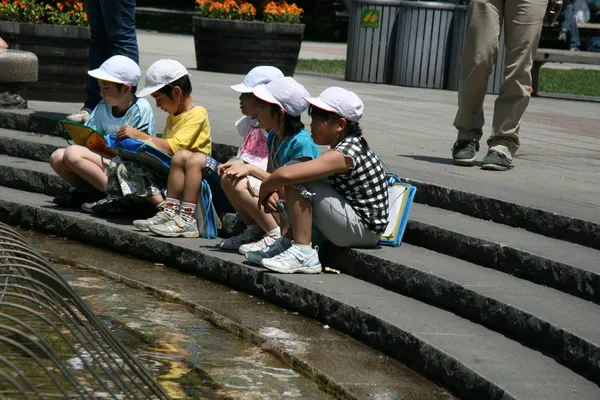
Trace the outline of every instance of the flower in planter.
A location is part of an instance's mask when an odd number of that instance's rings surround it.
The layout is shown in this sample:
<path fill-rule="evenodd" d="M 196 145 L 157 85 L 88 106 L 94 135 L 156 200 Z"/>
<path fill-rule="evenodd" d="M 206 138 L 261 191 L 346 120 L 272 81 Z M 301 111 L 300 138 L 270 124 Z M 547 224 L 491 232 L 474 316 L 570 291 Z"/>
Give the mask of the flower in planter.
<path fill-rule="evenodd" d="M 245 2 L 238 3 L 237 1 L 231 0 L 218 1 L 208 0 L 196 0 L 196 4 L 201 16 L 208 18 L 224 19 L 229 20 L 239 20 L 250 21 L 255 19 L 256 9 L 251 3 Z"/>
<path fill-rule="evenodd" d="M 291 5 L 284 1 L 277 3 L 274 1 L 270 1 L 265 7 L 263 11 L 263 18 L 265 22 L 290 23 L 294 24 L 296 23 L 300 23 L 301 16 L 304 10 L 298 7 L 297 7 L 295 3 Z"/>
<path fill-rule="evenodd" d="M 65 0 L 61 1 L 49 0 L 45 2 L 41 2 L 34 0 L 2 0 L 0 3 L 0 20 L 16 22 L 37 23 L 43 23 L 59 25 L 87 26 L 87 16 L 84 9 L 83 3 L 79 1 Z"/>

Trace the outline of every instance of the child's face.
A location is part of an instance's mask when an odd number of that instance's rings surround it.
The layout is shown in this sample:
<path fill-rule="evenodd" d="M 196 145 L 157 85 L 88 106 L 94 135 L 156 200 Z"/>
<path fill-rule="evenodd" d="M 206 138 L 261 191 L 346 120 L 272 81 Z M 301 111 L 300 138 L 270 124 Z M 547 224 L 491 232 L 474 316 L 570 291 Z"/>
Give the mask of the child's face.
<path fill-rule="evenodd" d="M 343 131 L 345 124 L 345 119 L 327 119 L 320 115 L 313 115 L 311 118 L 311 123 L 310 125 L 312 138 L 316 145 L 329 145 L 333 143 L 338 135 Z"/>
<path fill-rule="evenodd" d="M 257 109 L 257 115 L 260 127 L 263 129 L 268 131 L 272 129 L 276 130 L 280 129 L 279 117 L 279 113 L 274 113 L 270 104 L 263 102 L 259 102 Z"/>
<path fill-rule="evenodd" d="M 151 96 L 155 99 L 157 107 L 169 114 L 173 115 L 177 114 L 179 105 L 178 101 L 175 98 L 175 100 L 164 93 L 160 92 L 154 92 Z"/>
<path fill-rule="evenodd" d="M 257 116 L 258 108 L 258 102 L 255 96 L 251 93 L 243 93 L 239 96 L 240 104 L 240 109 L 243 115 L 253 117 Z"/>
<path fill-rule="evenodd" d="M 100 88 L 100 94 L 104 102 L 109 106 L 114 107 L 119 105 L 124 102 L 128 96 L 131 92 L 131 87 L 126 84 L 119 88 L 116 83 L 102 80 L 99 79 L 98 81 Z"/>

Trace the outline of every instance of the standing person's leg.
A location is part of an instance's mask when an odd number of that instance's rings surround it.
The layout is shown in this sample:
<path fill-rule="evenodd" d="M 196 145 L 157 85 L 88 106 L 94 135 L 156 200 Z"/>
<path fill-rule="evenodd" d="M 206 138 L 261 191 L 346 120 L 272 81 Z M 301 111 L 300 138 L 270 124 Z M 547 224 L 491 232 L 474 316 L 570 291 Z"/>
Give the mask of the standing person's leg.
<path fill-rule="evenodd" d="M 560 21 L 560 30 L 559 34 L 558 39 L 565 42 L 569 41 L 569 48 L 572 50 L 578 49 L 580 45 L 579 33 L 578 30 L 574 11 L 574 7 L 571 1 L 565 4 L 561 12 L 559 17 Z"/>
<path fill-rule="evenodd" d="M 479 141 L 482 136 L 482 128 L 484 124 L 483 103 L 486 95 L 488 79 L 497 60 L 501 21 L 504 7 L 504 0 L 474 0 L 470 3 L 467 19 L 467 30 L 460 60 L 460 71 L 458 95 L 458 109 L 454 123 L 458 131 L 457 140 L 453 148 L 453 158 L 456 163 L 462 165 L 472 165 L 476 157 L 476 152 L 479 148 Z"/>
<path fill-rule="evenodd" d="M 136 32 L 135 12 L 136 0 L 102 0 L 102 11 L 108 35 L 108 39 L 111 53 L 110 56 L 119 55 L 123 55 L 133 60 L 139 64 L 139 53 Z"/>
<path fill-rule="evenodd" d="M 101 0 L 84 0 L 90 31 L 90 44 L 88 62 L 88 70 L 99 68 L 102 63 L 108 59 L 111 55 L 108 38 L 107 28 L 106 28 L 102 10 Z M 86 93 L 86 98 L 83 109 L 89 113 L 92 111 L 101 100 L 99 86 L 96 78 L 88 77 L 88 81 L 85 89 Z M 74 121 L 77 122 L 86 122 L 84 121 Z"/>
<path fill-rule="evenodd" d="M 506 56 L 505 79 L 495 104 L 492 136 L 488 139 L 489 151 L 483 161 L 483 169 L 506 171 L 511 165 L 513 156 L 520 146 L 518 135 L 521 121 L 530 100 L 531 76 L 531 71 L 533 64 L 533 58 L 538 46 L 543 20 L 547 5 L 547 0 L 506 0 L 505 11 L 505 24 L 504 29 L 506 44 Z"/>

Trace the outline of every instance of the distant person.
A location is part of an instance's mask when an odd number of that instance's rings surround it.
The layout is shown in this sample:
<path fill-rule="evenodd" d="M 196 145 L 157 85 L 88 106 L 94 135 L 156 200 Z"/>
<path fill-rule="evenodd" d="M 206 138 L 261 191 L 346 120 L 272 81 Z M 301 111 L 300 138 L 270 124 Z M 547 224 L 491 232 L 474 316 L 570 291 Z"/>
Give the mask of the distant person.
<path fill-rule="evenodd" d="M 452 156 L 456 164 L 470 166 L 474 164 L 483 132 L 484 119 L 483 106 L 489 77 L 497 60 L 500 29 L 504 26 L 505 41 L 506 47 L 504 81 L 498 97 L 495 102 L 492 133 L 487 142 L 489 149 L 483 160 L 482 170 L 507 171 L 512 165 L 513 156 L 519 148 L 519 131 L 522 118 L 529 103 L 532 79 L 531 74 L 533 58 L 538 46 L 543 21 L 547 7 L 547 2 L 536 0 L 473 0 L 469 5 L 467 20 L 467 31 L 460 61 L 460 75 L 458 95 L 458 110 L 454 123 L 458 131 L 457 139 L 452 150 Z"/>
<path fill-rule="evenodd" d="M 0 49 L 8 49 L 8 45 L 0 36 Z"/>
<path fill-rule="evenodd" d="M 560 28 L 558 39 L 563 42 L 568 43 L 570 51 L 579 51 L 581 46 L 574 7 L 571 0 L 565 0 L 563 8 L 559 16 Z"/>
<path fill-rule="evenodd" d="M 133 60 L 139 65 L 139 54 L 135 26 L 135 0 L 84 0 L 90 31 L 90 43 L 88 63 L 89 70 L 95 70 L 106 60 L 115 55 L 123 55 Z M 89 77 L 86 87 L 86 98 L 82 110 L 68 116 L 67 120 L 83 124 L 88 120 L 92 111 L 101 102 L 100 89 L 96 79 Z"/>

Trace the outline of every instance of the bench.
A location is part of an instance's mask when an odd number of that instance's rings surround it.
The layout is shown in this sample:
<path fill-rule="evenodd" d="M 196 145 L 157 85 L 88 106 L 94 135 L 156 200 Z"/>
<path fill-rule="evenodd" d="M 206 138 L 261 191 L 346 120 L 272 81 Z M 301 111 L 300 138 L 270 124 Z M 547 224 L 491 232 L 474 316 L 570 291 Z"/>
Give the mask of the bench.
<path fill-rule="evenodd" d="M 36 55 L 32 53 L 23 51 L 7 49 L 0 49 L 0 108 L 27 108 L 27 104 L 25 92 L 28 83 L 36 82 L 38 78 L 38 59 Z"/>
<path fill-rule="evenodd" d="M 539 71 L 544 64 L 549 62 L 554 63 L 568 63 L 594 65 L 600 65 L 600 53 L 590 52 L 584 52 L 564 50 L 554 49 L 538 49 L 534 59 L 532 70 L 532 82 L 533 90 L 532 95 L 537 96 L 539 84 Z"/>
<path fill-rule="evenodd" d="M 577 24 L 580 35 L 588 36 L 600 35 L 600 23 L 579 23 Z M 560 28 L 558 24 L 551 25 L 546 22 L 543 26 L 543 31 L 550 31 L 558 33 Z"/>

